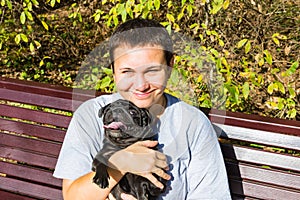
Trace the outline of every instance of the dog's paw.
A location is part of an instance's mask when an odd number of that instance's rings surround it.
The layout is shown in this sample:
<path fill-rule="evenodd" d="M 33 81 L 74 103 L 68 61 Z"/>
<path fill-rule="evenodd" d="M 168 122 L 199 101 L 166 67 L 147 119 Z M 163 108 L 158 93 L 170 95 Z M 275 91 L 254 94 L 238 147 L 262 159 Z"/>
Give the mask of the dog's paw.
<path fill-rule="evenodd" d="M 96 172 L 94 177 L 93 178 L 93 182 L 99 186 L 99 187 L 103 188 L 107 188 L 109 185 L 109 175 L 107 171 L 107 169 L 105 165 L 101 163 L 100 162 L 97 166 L 93 165 L 93 171 L 95 171 Z"/>

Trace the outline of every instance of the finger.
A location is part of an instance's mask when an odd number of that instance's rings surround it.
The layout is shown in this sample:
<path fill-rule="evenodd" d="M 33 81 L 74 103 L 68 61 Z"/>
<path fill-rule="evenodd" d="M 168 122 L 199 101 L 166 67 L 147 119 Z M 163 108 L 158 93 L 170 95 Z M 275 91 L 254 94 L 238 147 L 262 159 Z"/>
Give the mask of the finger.
<path fill-rule="evenodd" d="M 137 143 L 139 144 L 146 147 L 155 147 L 158 143 L 158 141 L 146 140 L 145 141 L 141 141 Z"/>
<path fill-rule="evenodd" d="M 147 174 L 143 176 L 148 179 L 150 181 L 157 187 L 163 189 L 164 187 L 164 185 L 160 182 L 151 174 Z"/>
<path fill-rule="evenodd" d="M 129 194 L 122 193 L 121 196 L 122 199 L 125 200 L 138 200 L 131 195 L 127 195 Z"/>
<path fill-rule="evenodd" d="M 167 158 L 166 155 L 158 151 L 156 151 L 155 154 L 156 158 L 160 160 L 165 160 L 166 162 Z"/>
<path fill-rule="evenodd" d="M 108 200 L 116 200 L 112 194 L 110 193 L 108 197 Z"/>
<path fill-rule="evenodd" d="M 169 170 L 168 163 L 164 160 L 156 160 L 155 162 L 155 166 L 158 168 L 162 169 Z"/>
<path fill-rule="evenodd" d="M 172 177 L 163 170 L 164 169 L 157 168 L 152 172 L 154 173 L 160 177 L 166 180 L 170 180 L 171 178 Z"/>

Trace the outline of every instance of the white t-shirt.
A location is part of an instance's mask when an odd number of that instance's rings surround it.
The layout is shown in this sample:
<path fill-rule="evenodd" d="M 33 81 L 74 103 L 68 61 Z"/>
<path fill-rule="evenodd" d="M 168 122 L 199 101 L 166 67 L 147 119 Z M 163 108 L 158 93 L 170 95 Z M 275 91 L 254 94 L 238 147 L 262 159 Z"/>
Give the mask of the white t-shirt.
<path fill-rule="evenodd" d="M 160 117 L 153 130 L 158 133 L 159 150 L 163 152 L 168 158 L 170 171 L 168 172 L 172 177 L 168 184 L 166 192 L 160 196 L 160 199 L 176 200 L 193 199 L 231 199 L 228 185 L 228 181 L 222 155 L 216 134 L 208 118 L 198 109 L 166 93 L 167 105 L 165 111 Z M 68 128 L 55 170 L 54 176 L 58 178 L 74 180 L 87 173 L 91 172 L 93 158 L 103 146 L 104 130 L 102 120 L 98 116 L 99 109 L 109 103 L 118 99 L 122 98 L 120 94 L 117 93 L 109 95 L 103 95 L 87 101 L 82 104 L 75 112 Z"/>

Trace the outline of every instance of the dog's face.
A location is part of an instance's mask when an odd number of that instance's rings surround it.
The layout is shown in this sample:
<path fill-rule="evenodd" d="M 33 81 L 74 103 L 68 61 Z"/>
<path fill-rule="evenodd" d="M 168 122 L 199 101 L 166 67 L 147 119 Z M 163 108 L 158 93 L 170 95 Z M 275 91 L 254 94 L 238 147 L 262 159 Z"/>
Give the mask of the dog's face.
<path fill-rule="evenodd" d="M 154 137 L 150 124 L 152 123 L 151 116 L 148 110 L 143 108 L 139 108 L 129 101 L 120 99 L 107 105 L 99 110 L 99 117 L 102 117 L 105 130 L 105 136 L 109 139 L 114 143 L 120 146 L 128 146 L 140 140 L 151 139 Z"/>

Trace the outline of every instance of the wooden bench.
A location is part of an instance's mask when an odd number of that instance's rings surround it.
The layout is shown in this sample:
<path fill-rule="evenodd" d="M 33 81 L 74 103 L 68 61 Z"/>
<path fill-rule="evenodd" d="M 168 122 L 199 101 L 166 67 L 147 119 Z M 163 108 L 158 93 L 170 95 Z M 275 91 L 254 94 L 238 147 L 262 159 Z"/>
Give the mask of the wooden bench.
<path fill-rule="evenodd" d="M 39 83 L 1 78 L 0 83 L 0 199 L 10 200 L 25 199 L 50 199 L 57 200 L 62 199 L 61 186 L 61 180 L 55 179 L 52 175 L 65 133 L 71 117 L 71 113 L 85 100 L 101 94 L 90 91 L 81 91 L 75 92 L 70 88 Z M 300 122 L 275 119 L 237 113 L 213 110 L 208 114 L 220 135 L 220 142 L 226 163 L 231 190 L 233 199 L 300 199 Z"/>

